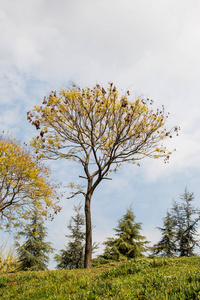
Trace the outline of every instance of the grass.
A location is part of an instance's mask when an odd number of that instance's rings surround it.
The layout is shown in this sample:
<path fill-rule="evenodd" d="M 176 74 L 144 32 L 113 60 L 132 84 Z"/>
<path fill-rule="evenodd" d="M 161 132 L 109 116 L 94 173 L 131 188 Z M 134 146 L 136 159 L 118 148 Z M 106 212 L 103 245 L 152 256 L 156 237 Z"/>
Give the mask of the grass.
<path fill-rule="evenodd" d="M 178 299 L 182 300 L 187 299 L 200 299 L 200 257 L 185 258 L 156 258 L 154 259 L 146 258 L 134 260 L 124 263 L 112 263 L 88 270 L 67 270 L 32 272 L 6 273 L 0 275 L 0 299 L 78 299 L 104 299 L 150 299 L 154 300 L 163 299 Z"/>

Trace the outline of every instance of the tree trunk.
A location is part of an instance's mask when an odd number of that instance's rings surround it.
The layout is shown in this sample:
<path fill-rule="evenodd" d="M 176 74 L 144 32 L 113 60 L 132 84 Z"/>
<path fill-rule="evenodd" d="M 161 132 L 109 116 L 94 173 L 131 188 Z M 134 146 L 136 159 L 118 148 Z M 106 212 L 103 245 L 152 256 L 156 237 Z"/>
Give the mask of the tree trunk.
<path fill-rule="evenodd" d="M 92 194 L 90 190 L 86 195 L 85 200 L 85 210 L 86 228 L 86 237 L 85 252 L 84 267 L 89 269 L 90 268 L 92 267 L 92 231 L 91 216 L 91 212 L 90 207 Z"/>

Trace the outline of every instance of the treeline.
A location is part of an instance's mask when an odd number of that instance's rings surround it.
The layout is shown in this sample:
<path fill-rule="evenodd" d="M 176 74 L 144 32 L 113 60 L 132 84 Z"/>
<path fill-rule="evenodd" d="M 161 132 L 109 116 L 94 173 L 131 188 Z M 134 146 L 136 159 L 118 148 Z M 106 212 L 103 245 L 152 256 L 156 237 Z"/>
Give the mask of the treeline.
<path fill-rule="evenodd" d="M 135 258 L 146 256 L 164 256 L 168 257 L 179 256 L 195 256 L 195 248 L 199 247 L 198 238 L 197 227 L 199 219 L 199 211 L 191 204 L 195 196 L 186 189 L 180 198 L 181 203 L 173 201 L 171 210 L 167 211 L 167 216 L 163 218 L 163 227 L 157 227 L 161 232 L 161 240 L 152 247 L 149 246 L 149 241 L 141 234 L 142 228 L 142 223 L 136 222 L 136 218 L 131 207 L 127 209 L 126 213 L 118 220 L 118 224 L 114 230 L 116 232 L 115 237 L 109 238 L 103 243 L 105 247 L 103 253 L 93 260 L 93 266 L 97 266 L 103 264 L 113 261 L 124 261 Z M 15 245 L 17 255 L 17 263 L 15 267 L 15 271 L 20 270 L 46 270 L 48 266 L 49 258 L 48 254 L 54 252 L 51 244 L 45 241 L 47 234 L 43 219 L 35 211 L 32 217 L 31 223 L 26 225 L 22 231 L 19 231 L 17 237 L 21 237 L 25 238 L 25 242 L 21 244 L 16 240 Z M 68 241 L 64 249 L 62 249 L 53 257 L 57 264 L 56 269 L 79 269 L 84 268 L 85 234 L 85 219 L 82 213 L 82 205 L 80 203 L 74 206 L 75 215 L 71 217 L 68 227 L 69 234 L 66 237 Z M 93 244 L 93 252 L 98 248 L 98 243 Z"/>
<path fill-rule="evenodd" d="M 105 247 L 103 254 L 92 260 L 94 266 L 112 261 L 121 261 L 134 258 L 146 256 L 164 256 L 168 257 L 179 256 L 195 256 L 195 250 L 199 246 L 197 226 L 200 219 L 200 213 L 199 209 L 195 208 L 192 203 L 195 196 L 186 189 L 180 197 L 180 202 L 173 201 L 171 209 L 167 211 L 167 216 L 163 218 L 163 227 L 157 227 L 161 232 L 161 240 L 157 243 L 150 247 L 149 242 L 141 233 L 142 227 L 142 223 L 135 221 L 136 217 L 131 207 L 127 209 L 126 213 L 118 220 L 118 224 L 114 230 L 116 232 L 115 237 L 109 238 L 103 243 Z M 84 219 L 83 214 L 80 221 L 80 214 L 81 204 L 75 206 L 76 216 L 71 218 L 74 222 L 74 227 L 72 227 L 71 221 L 68 227 L 72 234 L 67 236 L 72 240 L 67 245 L 65 250 L 61 250 L 55 257 L 58 269 L 73 268 L 83 265 L 84 251 L 84 230 L 81 228 L 84 223 Z"/>

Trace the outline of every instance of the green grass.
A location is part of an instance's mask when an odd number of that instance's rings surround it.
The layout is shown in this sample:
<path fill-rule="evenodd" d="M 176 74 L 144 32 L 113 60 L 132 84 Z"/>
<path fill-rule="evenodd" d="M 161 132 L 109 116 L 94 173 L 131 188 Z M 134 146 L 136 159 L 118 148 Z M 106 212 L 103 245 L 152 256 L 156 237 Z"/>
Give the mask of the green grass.
<path fill-rule="evenodd" d="M 0 299 L 71 299 L 104 299 L 150 299 L 154 300 L 159 299 L 178 299 L 182 300 L 187 299 L 200 299 L 200 257 L 192 257 L 190 258 L 157 258 L 153 259 L 147 258 L 134 260 L 124 263 L 112 263 L 88 270 L 69 270 L 30 272 L 8 273 L 0 275 Z"/>

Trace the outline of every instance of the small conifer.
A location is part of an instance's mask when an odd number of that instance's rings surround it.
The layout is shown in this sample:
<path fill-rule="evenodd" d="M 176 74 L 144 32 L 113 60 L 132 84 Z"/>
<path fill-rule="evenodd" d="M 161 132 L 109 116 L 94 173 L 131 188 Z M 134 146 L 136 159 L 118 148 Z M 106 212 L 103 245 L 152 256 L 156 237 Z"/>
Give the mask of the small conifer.
<path fill-rule="evenodd" d="M 57 263 L 57 269 L 70 269 L 83 268 L 84 266 L 84 256 L 85 236 L 85 232 L 83 229 L 85 222 L 84 216 L 81 212 L 82 206 L 80 202 L 79 204 L 74 206 L 74 210 L 76 213 L 76 215 L 70 219 L 69 225 L 67 226 L 70 232 L 70 234 L 65 236 L 69 238 L 70 241 L 69 241 L 65 249 L 61 249 L 59 254 L 54 255 L 54 259 Z"/>
<path fill-rule="evenodd" d="M 44 241 L 47 235 L 47 231 L 44 225 L 43 218 L 35 211 L 32 217 L 30 224 L 24 225 L 24 230 L 17 233 L 18 239 L 20 236 L 25 238 L 25 242 L 21 245 L 17 242 L 15 243 L 16 249 L 18 256 L 19 265 L 18 269 L 26 271 L 27 270 L 35 270 L 37 271 L 42 270 L 46 270 L 48 265 L 49 259 L 48 253 L 54 252 L 52 247 L 50 243 Z"/>
<path fill-rule="evenodd" d="M 187 188 L 185 188 L 184 192 L 180 197 L 183 203 L 180 203 L 173 201 L 171 212 L 167 212 L 167 215 L 164 219 L 164 224 L 163 228 L 158 227 L 162 233 L 162 239 L 158 243 L 153 246 L 153 254 L 158 254 L 164 256 L 195 256 L 195 248 L 200 246 L 196 238 L 197 234 L 197 225 L 200 219 L 200 211 L 191 204 L 194 199 L 193 193 L 188 192 Z"/>
<path fill-rule="evenodd" d="M 119 260 L 125 258 L 132 258 L 139 257 L 143 256 L 143 253 L 147 251 L 147 244 L 148 242 L 145 237 L 140 234 L 142 228 L 140 223 L 135 222 L 135 216 L 133 212 L 131 206 L 127 211 L 125 215 L 123 215 L 121 219 L 118 220 L 118 225 L 115 229 L 117 238 L 108 238 L 104 244 L 106 245 L 104 253 L 101 257 L 106 259 Z"/>
<path fill-rule="evenodd" d="M 194 200 L 194 194 L 189 192 L 186 188 L 180 198 L 183 202 L 182 204 L 178 204 L 177 207 L 177 211 L 174 210 L 176 214 L 180 216 L 179 219 L 177 217 L 177 244 L 178 242 L 177 249 L 180 257 L 181 256 L 194 256 L 195 247 L 199 247 L 199 244 L 197 239 L 195 238 L 198 236 L 197 229 L 198 222 L 200 218 L 197 214 L 200 214 L 199 210 L 192 205 L 192 201 Z M 196 218 L 193 217 L 196 215 Z"/>
<path fill-rule="evenodd" d="M 163 227 L 157 227 L 161 232 L 162 237 L 161 240 L 152 247 L 152 251 L 154 255 L 158 255 L 158 254 L 162 256 L 172 257 L 175 255 L 176 251 L 176 245 L 175 241 L 176 233 L 174 230 L 174 219 L 170 213 L 171 212 L 167 212 L 167 216 L 163 219 Z"/>

